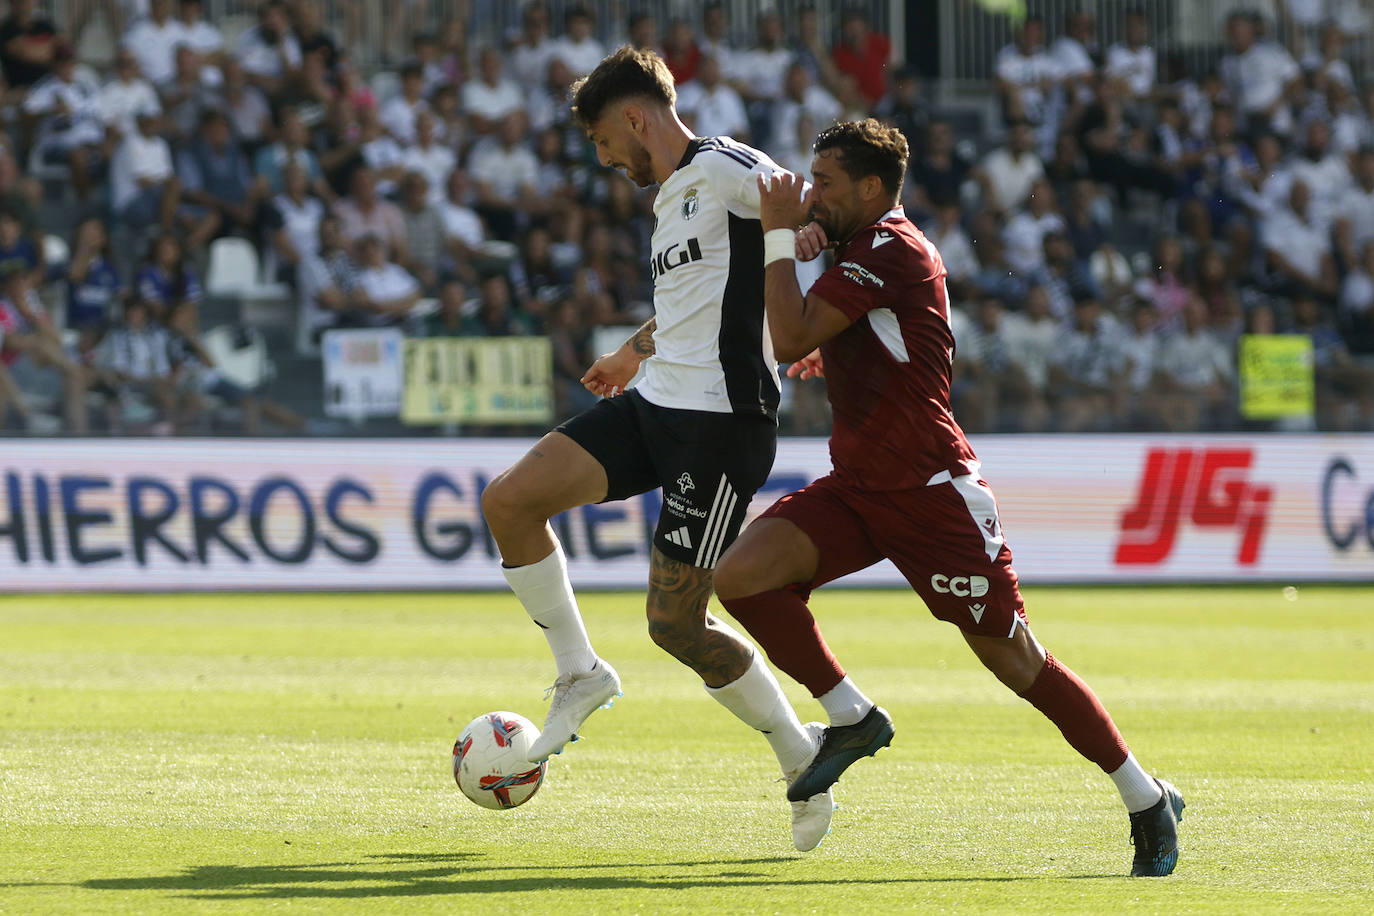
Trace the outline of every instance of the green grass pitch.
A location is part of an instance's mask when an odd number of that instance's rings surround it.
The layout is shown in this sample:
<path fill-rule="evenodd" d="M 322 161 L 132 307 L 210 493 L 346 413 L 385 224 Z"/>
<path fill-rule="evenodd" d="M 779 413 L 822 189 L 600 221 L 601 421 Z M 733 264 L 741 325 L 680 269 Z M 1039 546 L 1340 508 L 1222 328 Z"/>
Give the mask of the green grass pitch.
<path fill-rule="evenodd" d="M 541 792 L 522 809 L 491 813 L 464 800 L 450 778 L 450 745 L 467 720 L 490 709 L 514 709 L 541 723 L 553 665 L 541 637 L 509 594 L 48 596 L 0 598 L 0 914 L 317 912 L 716 913 L 1014 912 L 1145 913 L 1369 912 L 1374 891 L 1374 588 L 1305 587 L 1290 601 L 1276 585 L 1246 588 L 1027 589 L 1036 635 L 1096 688 L 1145 766 L 1179 785 L 1187 800 L 1179 867 L 1168 880 L 1128 879 L 1128 822 L 1108 778 L 1069 750 L 1051 724 L 980 670 L 952 627 L 934 621 L 909 592 L 820 592 L 813 606 L 854 679 L 895 716 L 893 747 L 856 765 L 838 786 L 833 833 L 810 855 L 792 850 L 783 790 L 765 742 L 708 699 L 695 677 L 648 642 L 638 594 L 585 594 L 582 603 L 595 644 L 623 675 L 626 696 L 587 722 L 584 740 L 553 761 Z M 805 721 L 821 710 L 796 685 L 785 685 Z"/>

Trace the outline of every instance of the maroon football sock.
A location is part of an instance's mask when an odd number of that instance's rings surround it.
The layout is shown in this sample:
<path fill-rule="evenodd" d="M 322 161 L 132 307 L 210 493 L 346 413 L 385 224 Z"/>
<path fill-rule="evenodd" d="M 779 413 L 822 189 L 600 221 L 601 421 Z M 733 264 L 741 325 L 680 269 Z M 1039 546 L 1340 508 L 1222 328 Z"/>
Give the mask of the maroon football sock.
<path fill-rule="evenodd" d="M 764 650 L 772 663 L 799 683 L 808 688 L 814 697 L 819 697 L 834 688 L 846 675 L 826 643 L 805 601 L 797 593 L 781 589 L 763 592 L 751 596 L 721 601 L 726 609 Z"/>
<path fill-rule="evenodd" d="M 1028 689 L 1020 695 L 1055 724 L 1072 747 L 1107 773 L 1117 770 L 1126 760 L 1129 750 L 1110 716 L 1090 688 L 1075 674 L 1047 652 L 1044 666 Z"/>

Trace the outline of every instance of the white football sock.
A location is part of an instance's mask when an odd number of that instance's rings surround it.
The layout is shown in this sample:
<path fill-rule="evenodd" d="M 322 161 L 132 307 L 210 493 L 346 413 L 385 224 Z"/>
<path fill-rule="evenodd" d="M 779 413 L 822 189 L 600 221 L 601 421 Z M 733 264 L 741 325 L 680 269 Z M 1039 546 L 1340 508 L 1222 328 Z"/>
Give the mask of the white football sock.
<path fill-rule="evenodd" d="M 708 693 L 746 724 L 764 733 L 772 748 L 784 773 L 797 769 L 813 755 L 816 749 L 781 690 L 778 682 L 759 652 L 754 651 L 751 665 L 741 677 L 719 688 L 705 687 Z"/>
<path fill-rule="evenodd" d="M 1129 753 L 1126 760 L 1118 769 L 1109 774 L 1118 789 L 1128 812 L 1135 813 L 1152 807 L 1162 796 L 1162 791 L 1153 778 L 1148 775 L 1138 763 L 1133 754 Z"/>
<path fill-rule="evenodd" d="M 502 566 L 503 575 L 531 618 L 540 627 L 553 653 L 560 676 L 584 674 L 591 671 L 595 665 L 597 657 L 590 643 L 576 603 L 567 571 L 565 555 L 557 541 L 553 552 L 537 563 L 513 568 Z"/>
<path fill-rule="evenodd" d="M 874 706 L 873 702 L 859 690 L 849 677 L 845 676 L 835 687 L 818 698 L 826 712 L 831 726 L 842 726 L 856 724 L 862 720 Z"/>

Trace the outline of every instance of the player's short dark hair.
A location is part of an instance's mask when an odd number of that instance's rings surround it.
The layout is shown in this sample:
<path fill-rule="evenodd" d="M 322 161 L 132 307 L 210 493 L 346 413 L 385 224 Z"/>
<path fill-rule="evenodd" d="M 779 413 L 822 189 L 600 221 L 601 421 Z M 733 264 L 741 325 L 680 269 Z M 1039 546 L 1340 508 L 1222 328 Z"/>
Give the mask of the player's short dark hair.
<path fill-rule="evenodd" d="M 653 51 L 624 46 L 607 57 L 587 76 L 575 82 L 572 87 L 572 115 L 583 128 L 589 128 L 599 120 L 606 107 L 614 102 L 633 97 L 643 97 L 671 108 L 677 102 L 673 76 L 663 59 Z"/>
<path fill-rule="evenodd" d="M 894 201 L 900 196 L 909 156 L 909 144 L 899 129 L 885 126 L 875 119 L 869 118 L 862 121 L 840 122 L 822 131 L 815 140 L 814 149 L 817 154 L 834 149 L 839 153 L 837 161 L 850 179 L 857 181 L 869 175 L 877 176 Z"/>

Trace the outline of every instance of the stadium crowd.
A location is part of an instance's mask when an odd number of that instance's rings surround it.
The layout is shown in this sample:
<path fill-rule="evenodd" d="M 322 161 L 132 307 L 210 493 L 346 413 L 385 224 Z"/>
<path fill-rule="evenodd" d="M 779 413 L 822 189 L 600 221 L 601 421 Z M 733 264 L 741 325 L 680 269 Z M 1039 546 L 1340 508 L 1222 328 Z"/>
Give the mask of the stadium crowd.
<path fill-rule="evenodd" d="M 402 325 L 409 333 L 438 336 L 547 335 L 553 344 L 559 416 L 582 409 L 591 397 L 577 382 L 591 359 L 595 329 L 639 323 L 651 314 L 651 195 L 601 166 L 568 112 L 569 85 L 622 42 L 660 50 L 678 81 L 679 112 L 698 135 L 727 134 L 765 150 L 787 168 L 807 172 L 812 137 L 834 119 L 875 116 L 901 127 L 912 148 L 904 205 L 945 256 L 957 343 L 954 401 L 961 423 L 973 431 L 1254 429 L 1239 410 L 1237 348 L 1242 333 L 1302 333 L 1313 340 L 1319 429 L 1374 429 L 1374 80 L 1346 42 L 1351 24 L 1317 19 L 1275 40 L 1273 22 L 1241 10 L 1227 18 L 1219 67 L 1191 73 L 1159 58 L 1140 10 L 1103 24 L 1081 10 L 1060 23 L 1027 18 L 989 76 L 1002 118 L 983 132 L 957 131 L 914 70 L 902 68 L 864 5 L 825 19 L 817 9 L 759 15 L 752 41 L 733 41 L 726 5 L 706 2 L 692 18 L 661 22 L 643 11 L 610 23 L 575 5 L 524 4 L 519 28 L 485 42 L 474 12 L 427 21 L 412 8 L 410 41 L 389 26 L 379 40 L 399 65 L 360 73 L 357 3 L 266 0 L 252 25 L 231 36 L 206 17 L 202 0 L 146 0 L 146 16 L 124 22 L 121 3 L 69 2 L 64 33 L 29 0 L 12 0 L 0 26 L 6 129 L 0 151 L 0 414 L 6 431 L 205 431 L 223 403 L 244 429 L 302 429 L 305 419 L 219 374 L 198 330 L 202 280 L 215 240 L 237 236 L 255 245 L 267 279 L 285 283 L 299 311 L 305 349 L 328 327 Z M 106 73 L 78 59 L 76 39 L 100 6 L 122 35 Z M 821 434 L 828 428 L 822 388 L 789 384 L 785 430 Z M 46 390 L 60 419 L 47 425 L 34 406 Z"/>

